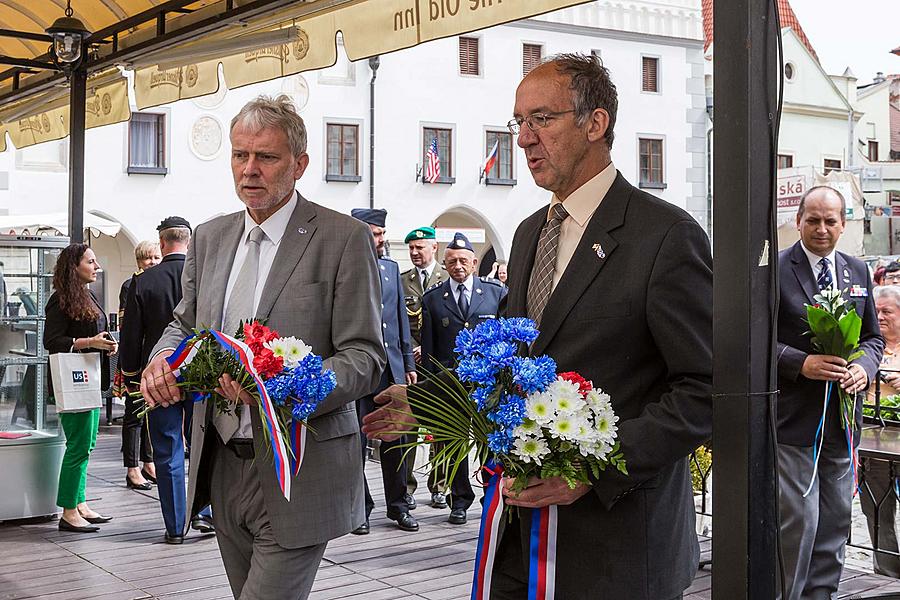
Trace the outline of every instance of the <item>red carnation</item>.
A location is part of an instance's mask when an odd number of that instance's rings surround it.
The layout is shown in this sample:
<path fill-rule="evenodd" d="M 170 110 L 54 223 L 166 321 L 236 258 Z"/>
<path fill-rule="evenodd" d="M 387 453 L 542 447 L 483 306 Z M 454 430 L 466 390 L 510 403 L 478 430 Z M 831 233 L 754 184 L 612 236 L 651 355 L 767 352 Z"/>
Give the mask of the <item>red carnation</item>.
<path fill-rule="evenodd" d="M 580 395 L 585 396 L 593 387 L 592 382 L 584 378 L 576 372 L 565 372 L 558 375 L 562 379 L 578 385 Z"/>
<path fill-rule="evenodd" d="M 259 375 L 264 379 L 269 379 L 278 375 L 283 371 L 284 367 L 283 358 L 276 356 L 269 350 L 264 348 L 258 353 L 254 354 L 253 364 Z"/>

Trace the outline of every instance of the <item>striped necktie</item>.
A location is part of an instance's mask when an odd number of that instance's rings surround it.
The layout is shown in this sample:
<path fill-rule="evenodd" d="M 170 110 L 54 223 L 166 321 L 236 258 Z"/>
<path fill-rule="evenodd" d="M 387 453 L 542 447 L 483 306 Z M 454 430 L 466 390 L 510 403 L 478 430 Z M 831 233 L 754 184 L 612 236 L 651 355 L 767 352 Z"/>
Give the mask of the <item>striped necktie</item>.
<path fill-rule="evenodd" d="M 833 281 L 830 268 L 830 259 L 822 257 L 818 264 L 820 267 L 820 272 L 817 278 L 818 287 L 820 291 L 832 287 Z"/>
<path fill-rule="evenodd" d="M 562 203 L 555 203 L 551 209 L 551 216 L 542 229 L 535 256 L 535 260 L 530 279 L 527 294 L 527 316 L 540 325 L 542 314 L 552 292 L 552 284 L 556 263 L 561 225 L 568 214 Z"/>

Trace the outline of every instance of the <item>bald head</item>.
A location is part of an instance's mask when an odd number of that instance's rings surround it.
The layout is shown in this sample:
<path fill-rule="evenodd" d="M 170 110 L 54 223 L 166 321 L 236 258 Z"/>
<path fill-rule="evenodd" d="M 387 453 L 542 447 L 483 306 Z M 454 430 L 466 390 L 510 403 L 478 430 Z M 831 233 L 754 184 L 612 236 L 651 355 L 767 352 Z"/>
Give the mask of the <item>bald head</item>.
<path fill-rule="evenodd" d="M 807 191 L 802 198 L 798 210 L 796 222 L 801 241 L 804 247 L 812 253 L 822 257 L 828 256 L 835 248 L 844 230 L 845 220 L 845 204 L 843 196 L 837 191 L 827 186 L 817 186 Z"/>

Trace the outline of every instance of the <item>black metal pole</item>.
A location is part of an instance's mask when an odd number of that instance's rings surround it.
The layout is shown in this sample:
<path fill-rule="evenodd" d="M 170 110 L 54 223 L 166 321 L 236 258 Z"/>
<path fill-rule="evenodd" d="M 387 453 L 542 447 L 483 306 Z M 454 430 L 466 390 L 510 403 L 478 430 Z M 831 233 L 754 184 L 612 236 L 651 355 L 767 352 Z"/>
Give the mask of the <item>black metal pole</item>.
<path fill-rule="evenodd" d="M 86 121 L 85 112 L 87 71 L 83 66 L 79 66 L 73 70 L 69 79 L 70 87 L 69 184 L 69 205 L 68 226 L 69 236 L 72 243 L 82 243 L 84 239 L 83 232 L 84 214 L 84 177 L 85 131 Z"/>
<path fill-rule="evenodd" d="M 370 208 L 375 208 L 375 108 L 375 83 L 380 62 L 380 57 L 377 55 L 369 59 L 369 65 L 372 72 L 372 76 L 370 82 L 370 122 L 369 126 L 370 134 L 369 163 L 369 200 Z"/>
<path fill-rule="evenodd" d="M 776 31 L 772 0 L 717 0 L 714 7 L 715 39 L 714 74 L 716 119 L 714 153 L 714 327 L 713 540 L 713 600 L 767 600 L 776 597 L 776 499 L 772 421 L 776 381 L 773 350 L 777 247 L 773 225 L 773 130 L 776 111 Z"/>

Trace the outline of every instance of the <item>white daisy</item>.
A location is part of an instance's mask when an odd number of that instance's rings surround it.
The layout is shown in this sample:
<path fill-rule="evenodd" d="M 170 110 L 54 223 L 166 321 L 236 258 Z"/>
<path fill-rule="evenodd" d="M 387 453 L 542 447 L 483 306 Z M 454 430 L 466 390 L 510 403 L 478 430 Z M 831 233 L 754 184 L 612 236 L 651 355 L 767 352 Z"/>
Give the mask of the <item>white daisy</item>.
<path fill-rule="evenodd" d="M 534 393 L 528 396 L 526 400 L 526 414 L 527 418 L 541 425 L 546 425 L 553 419 L 554 413 L 552 404 L 552 400 L 548 393 Z"/>
<path fill-rule="evenodd" d="M 552 434 L 559 439 L 577 441 L 577 434 L 582 424 L 582 420 L 571 414 L 562 413 L 557 415 L 549 425 L 549 429 Z"/>
<path fill-rule="evenodd" d="M 526 462 L 533 462 L 538 465 L 541 465 L 541 459 L 551 452 L 546 441 L 540 438 L 532 437 L 520 438 L 515 440 L 512 453 Z"/>
<path fill-rule="evenodd" d="M 513 433 L 514 437 L 523 439 L 531 436 L 540 435 L 541 427 L 536 421 L 526 418 L 519 426 L 515 428 Z"/>

